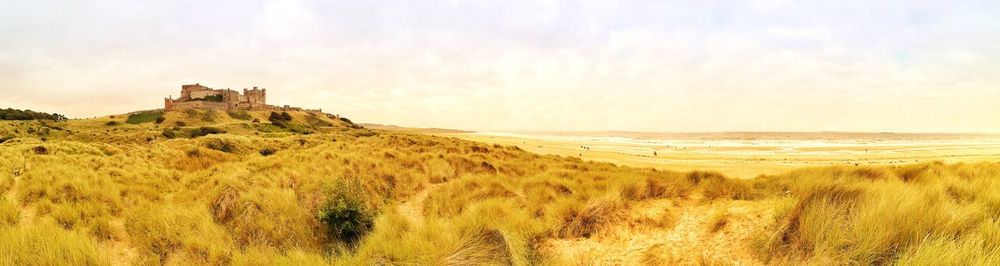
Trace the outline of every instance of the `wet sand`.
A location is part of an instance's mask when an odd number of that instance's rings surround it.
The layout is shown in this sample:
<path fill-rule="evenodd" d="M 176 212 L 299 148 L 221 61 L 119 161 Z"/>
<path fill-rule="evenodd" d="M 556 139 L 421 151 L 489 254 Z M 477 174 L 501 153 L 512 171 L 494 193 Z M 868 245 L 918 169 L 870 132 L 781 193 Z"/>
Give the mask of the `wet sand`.
<path fill-rule="evenodd" d="M 642 133 L 620 132 L 568 132 L 562 133 L 445 133 L 434 134 L 493 144 L 514 145 L 529 152 L 577 157 L 583 159 L 639 167 L 651 167 L 659 169 L 679 171 L 703 170 L 720 172 L 732 177 L 745 178 L 774 174 L 801 167 L 840 165 L 882 165 L 907 164 L 931 161 L 942 161 L 947 163 L 966 162 L 1000 162 L 1000 135 L 968 134 L 908 134 L 874 133 L 763 133 L 746 132 L 726 133 Z"/>

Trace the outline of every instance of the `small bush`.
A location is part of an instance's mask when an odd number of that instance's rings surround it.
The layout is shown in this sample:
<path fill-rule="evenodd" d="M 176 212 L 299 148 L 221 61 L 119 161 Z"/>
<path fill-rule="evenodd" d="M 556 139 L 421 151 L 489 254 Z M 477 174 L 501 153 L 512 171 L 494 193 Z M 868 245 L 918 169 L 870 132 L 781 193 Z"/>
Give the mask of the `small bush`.
<path fill-rule="evenodd" d="M 107 126 L 115 126 L 119 125 L 119 122 L 115 121 L 109 121 L 104 124 Z"/>
<path fill-rule="evenodd" d="M 210 127 L 202 127 L 194 129 L 188 134 L 192 138 L 200 137 L 212 134 L 224 134 L 227 132 L 226 131 L 218 128 Z"/>
<path fill-rule="evenodd" d="M 165 121 L 165 117 L 161 116 L 160 116 L 156 118 L 155 122 L 156 124 L 160 124 L 164 122 Z"/>
<path fill-rule="evenodd" d="M 177 127 L 182 127 L 186 126 L 186 123 L 182 121 L 176 121 L 175 124 Z"/>
<path fill-rule="evenodd" d="M 36 154 L 41 155 L 45 155 L 50 153 L 49 152 L 48 149 L 43 146 L 37 146 L 32 149 L 32 151 Z"/>
<path fill-rule="evenodd" d="M 283 118 L 279 113 L 275 112 L 271 112 L 268 117 L 269 121 L 279 120 L 283 120 Z"/>
<path fill-rule="evenodd" d="M 290 114 L 286 112 L 282 112 L 281 115 L 282 119 L 286 121 L 292 121 L 293 119 L 291 115 Z"/>
<path fill-rule="evenodd" d="M 162 133 L 162 136 L 168 139 L 172 139 L 177 137 L 175 132 L 173 130 L 169 129 L 164 129 Z"/>
<path fill-rule="evenodd" d="M 235 144 L 227 140 L 219 139 L 212 139 L 205 144 L 207 148 L 224 152 L 229 153 L 237 152 L 237 148 Z"/>
<path fill-rule="evenodd" d="M 335 239 L 345 243 L 352 243 L 359 239 L 371 229 L 373 222 L 373 215 L 361 199 L 359 185 L 355 185 L 345 182 L 340 182 L 335 186 L 318 214 L 318 219 L 324 225 L 327 232 L 327 237 L 331 239 Z"/>
<path fill-rule="evenodd" d="M 285 117 L 275 112 L 271 112 L 268 119 L 273 124 L 279 127 L 284 128 L 288 128 L 289 124 L 286 122 L 290 120 L 291 119 L 285 119 Z"/>
<path fill-rule="evenodd" d="M 265 148 L 261 150 L 260 151 L 259 153 L 264 156 L 269 156 L 274 154 L 278 151 L 276 149 L 272 148 Z"/>

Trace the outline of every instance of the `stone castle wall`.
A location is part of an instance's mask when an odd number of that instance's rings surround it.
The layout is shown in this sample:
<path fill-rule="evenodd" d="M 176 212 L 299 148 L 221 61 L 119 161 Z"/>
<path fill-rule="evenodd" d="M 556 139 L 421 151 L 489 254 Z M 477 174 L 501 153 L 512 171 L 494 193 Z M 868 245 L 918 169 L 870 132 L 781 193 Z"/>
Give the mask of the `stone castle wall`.
<path fill-rule="evenodd" d="M 180 97 L 175 99 L 169 98 L 164 98 L 164 110 L 208 109 L 225 110 L 258 110 L 263 111 L 267 110 L 280 111 L 297 111 L 322 112 L 322 109 L 305 109 L 286 105 L 280 106 L 268 105 L 266 101 L 266 89 L 259 89 L 255 87 L 252 89 L 243 89 L 243 93 L 234 90 L 226 89 L 214 89 L 198 84 L 191 85 L 182 85 Z M 222 102 L 205 100 L 206 96 L 222 95 Z"/>
<path fill-rule="evenodd" d="M 273 108 L 266 104 L 266 89 L 259 89 L 255 87 L 251 90 L 244 89 L 242 95 L 240 92 L 228 89 L 214 89 L 198 84 L 192 85 L 182 85 L 180 98 L 175 99 L 169 98 L 165 98 L 164 107 L 166 110 L 179 109 L 210 109 L 233 110 L 239 109 L 246 110 L 263 110 Z M 222 95 L 222 102 L 203 100 L 209 96 L 215 96 Z"/>

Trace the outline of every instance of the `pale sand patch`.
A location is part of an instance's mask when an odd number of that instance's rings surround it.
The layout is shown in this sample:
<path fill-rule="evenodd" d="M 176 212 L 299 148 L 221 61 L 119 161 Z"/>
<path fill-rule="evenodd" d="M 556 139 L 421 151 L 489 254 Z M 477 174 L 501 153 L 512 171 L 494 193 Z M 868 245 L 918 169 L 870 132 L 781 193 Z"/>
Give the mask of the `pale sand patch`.
<path fill-rule="evenodd" d="M 572 265 L 763 265 L 754 255 L 750 245 L 752 239 L 772 221 L 773 211 L 771 204 L 765 202 L 735 201 L 696 205 L 672 206 L 669 200 L 658 200 L 639 204 L 629 211 L 631 217 L 625 221 L 607 228 L 590 238 L 566 239 L 554 239 L 546 241 L 542 246 L 543 252 L 554 259 L 553 264 Z M 676 212 L 676 221 L 663 224 L 650 223 L 643 218 L 660 217 L 663 211 Z M 719 211 L 726 211 L 726 223 L 717 231 L 711 232 L 712 215 Z"/>
<path fill-rule="evenodd" d="M 441 184 L 431 184 L 414 195 L 409 199 L 398 206 L 399 213 L 408 220 L 412 226 L 420 226 L 424 224 L 425 217 L 423 213 L 424 203 L 430 192 L 432 189 Z"/>

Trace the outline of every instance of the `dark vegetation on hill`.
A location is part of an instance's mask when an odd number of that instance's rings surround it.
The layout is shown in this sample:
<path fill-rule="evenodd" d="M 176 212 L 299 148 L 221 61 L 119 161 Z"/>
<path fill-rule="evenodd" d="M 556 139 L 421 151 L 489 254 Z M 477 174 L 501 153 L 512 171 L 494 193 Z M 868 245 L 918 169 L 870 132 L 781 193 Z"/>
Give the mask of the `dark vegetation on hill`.
<path fill-rule="evenodd" d="M 59 121 L 66 120 L 66 117 L 57 113 L 52 113 L 52 114 L 41 112 L 37 112 L 29 110 L 21 110 L 9 108 L 4 109 L 0 109 L 0 120 L 54 120 Z"/>

